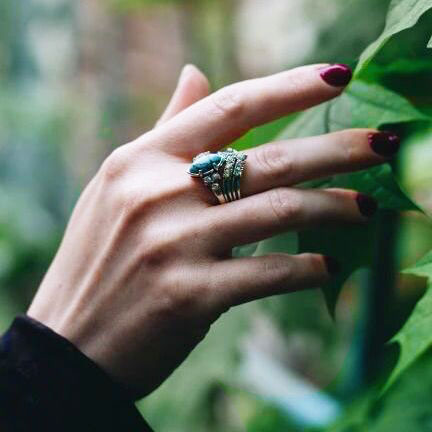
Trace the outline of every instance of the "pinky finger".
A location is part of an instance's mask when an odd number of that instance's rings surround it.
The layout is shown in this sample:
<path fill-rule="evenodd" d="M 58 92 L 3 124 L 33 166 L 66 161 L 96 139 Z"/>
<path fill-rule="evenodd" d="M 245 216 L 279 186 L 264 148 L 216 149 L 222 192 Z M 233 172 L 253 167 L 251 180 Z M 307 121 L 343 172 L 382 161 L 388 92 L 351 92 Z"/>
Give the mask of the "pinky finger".
<path fill-rule="evenodd" d="M 278 254 L 272 254 L 264 256 L 231 259 L 215 264 L 214 269 L 221 278 L 215 301 L 220 303 L 220 307 L 227 308 L 254 300 L 280 294 L 288 293 L 307 289 L 316 288 L 328 282 L 331 277 L 339 271 L 339 265 L 334 259 L 317 254 L 306 253 L 298 255 Z"/>

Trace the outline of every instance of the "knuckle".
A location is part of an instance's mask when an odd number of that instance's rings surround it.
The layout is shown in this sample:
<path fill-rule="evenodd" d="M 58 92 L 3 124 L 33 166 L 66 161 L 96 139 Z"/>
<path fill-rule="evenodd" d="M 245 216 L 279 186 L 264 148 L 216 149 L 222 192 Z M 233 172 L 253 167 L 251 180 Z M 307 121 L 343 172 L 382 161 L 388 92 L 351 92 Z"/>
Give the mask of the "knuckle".
<path fill-rule="evenodd" d="M 159 313 L 162 314 L 167 318 L 188 320 L 192 319 L 195 310 L 197 306 L 198 300 L 196 291 L 187 287 L 187 286 L 181 284 L 177 281 L 171 281 L 161 290 L 160 297 L 160 302 Z"/>
<path fill-rule="evenodd" d="M 178 286 L 177 284 L 174 284 L 167 289 L 167 296 L 169 299 L 170 308 L 173 313 L 180 313 L 188 309 L 193 301 L 193 297 L 190 292 L 187 288 Z"/>
<path fill-rule="evenodd" d="M 197 303 L 197 294 L 196 290 L 189 287 L 182 286 L 182 289 L 175 290 L 175 297 L 176 303 L 178 307 L 181 311 L 192 311 Z"/>
<path fill-rule="evenodd" d="M 221 89 L 212 94 L 211 97 L 212 104 L 214 105 L 216 112 L 223 117 L 228 118 L 237 118 L 243 113 L 245 104 L 244 99 L 240 91 L 236 87 L 235 85 L 232 85 Z"/>
<path fill-rule="evenodd" d="M 159 290 L 158 295 L 158 300 L 157 313 L 159 317 L 163 317 L 164 320 L 174 318 L 178 312 L 178 297 L 174 289 L 166 287 L 162 288 L 164 289 Z"/>
<path fill-rule="evenodd" d="M 255 158 L 256 164 L 262 176 L 270 178 L 274 181 L 275 177 L 277 178 L 283 175 L 285 179 L 286 176 L 291 177 L 292 163 L 286 158 L 281 145 L 275 144 L 268 144 L 258 148 L 255 154 Z"/>
<path fill-rule="evenodd" d="M 107 158 L 102 165 L 101 169 L 103 176 L 105 180 L 110 181 L 116 180 L 122 176 L 123 176 L 126 171 L 129 164 L 130 157 L 127 150 L 123 147 L 119 147 L 112 152 Z"/>
<path fill-rule="evenodd" d="M 265 274 L 273 274 L 276 272 L 280 272 L 281 268 L 283 268 L 283 261 L 284 261 L 282 256 L 278 254 L 273 254 L 270 259 L 265 259 L 263 262 L 263 270 Z"/>
<path fill-rule="evenodd" d="M 148 270 L 160 271 L 167 263 L 169 263 L 173 255 L 175 255 L 176 247 L 175 242 L 169 239 L 161 240 L 158 235 L 156 235 L 150 239 L 145 236 L 142 238 L 142 242 L 145 246 L 141 252 L 140 259 L 140 266 Z"/>
<path fill-rule="evenodd" d="M 268 193 L 270 207 L 278 223 L 283 227 L 299 220 L 302 216 L 302 206 L 300 198 L 295 194 L 285 188 L 277 188 Z"/>
<path fill-rule="evenodd" d="M 125 181 L 119 181 L 108 188 L 109 199 L 111 200 L 115 208 L 123 214 L 123 225 L 128 226 L 134 222 L 137 215 L 141 218 L 145 216 L 148 203 L 144 196 L 144 192 L 135 186 L 131 186 L 129 182 Z"/>
<path fill-rule="evenodd" d="M 135 209 L 141 208 L 142 199 L 140 191 L 135 188 L 128 188 L 124 187 L 118 195 L 118 201 L 120 205 L 124 208 L 124 210 L 130 213 L 133 213 Z"/>
<path fill-rule="evenodd" d="M 291 262 L 286 255 L 282 254 L 272 254 L 269 259 L 264 260 L 262 270 L 264 275 L 266 275 L 267 280 L 272 281 L 273 286 L 280 286 L 290 280 L 293 270 Z"/>

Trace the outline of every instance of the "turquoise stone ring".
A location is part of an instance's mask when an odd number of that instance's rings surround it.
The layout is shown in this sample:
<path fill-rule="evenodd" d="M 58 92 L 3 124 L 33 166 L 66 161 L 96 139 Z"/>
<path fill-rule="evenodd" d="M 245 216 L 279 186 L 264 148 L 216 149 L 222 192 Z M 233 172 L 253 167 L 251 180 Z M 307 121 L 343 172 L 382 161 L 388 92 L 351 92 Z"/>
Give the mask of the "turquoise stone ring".
<path fill-rule="evenodd" d="M 189 174 L 193 176 L 201 177 L 208 174 L 218 170 L 221 165 L 223 161 L 222 156 L 217 153 L 206 152 L 198 155 L 194 159 L 189 169 Z"/>
<path fill-rule="evenodd" d="M 228 148 L 227 150 L 215 153 L 207 152 L 198 154 L 193 160 L 188 171 L 189 176 L 201 178 L 205 186 L 209 188 L 217 198 L 220 204 L 236 200 L 241 198 L 240 187 L 240 179 L 244 171 L 247 155 L 241 152 Z"/>

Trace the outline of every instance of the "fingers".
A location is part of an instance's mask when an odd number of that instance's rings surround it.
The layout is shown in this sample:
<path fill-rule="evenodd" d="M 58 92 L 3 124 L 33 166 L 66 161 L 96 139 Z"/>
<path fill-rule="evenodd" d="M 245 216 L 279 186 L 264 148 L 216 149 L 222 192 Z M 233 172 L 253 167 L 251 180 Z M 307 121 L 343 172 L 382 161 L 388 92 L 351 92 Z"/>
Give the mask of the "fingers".
<path fill-rule="evenodd" d="M 210 90 L 209 82 L 203 73 L 196 67 L 194 65 L 188 64 L 183 69 L 180 75 L 177 87 L 165 111 L 155 126 L 157 127 L 166 122 L 183 110 L 208 95 Z"/>
<path fill-rule="evenodd" d="M 345 172 L 349 172 L 364 169 L 370 166 L 382 163 L 399 150 L 399 139 L 395 134 L 361 129 L 353 129 L 309 138 L 270 143 L 249 150 L 246 168 L 241 181 L 242 194 L 246 196 L 281 186 L 291 186 L 307 180 L 315 179 Z"/>
<path fill-rule="evenodd" d="M 189 158 L 204 150 L 216 150 L 228 144 L 251 128 L 276 119 L 295 111 L 302 110 L 338 96 L 351 78 L 351 72 L 348 67 L 340 65 L 312 65 L 298 68 L 263 78 L 248 80 L 231 85 L 216 92 L 189 107 L 148 137 L 158 144 L 163 150 Z"/>
<path fill-rule="evenodd" d="M 227 308 L 250 301 L 274 295 L 318 287 L 328 281 L 333 273 L 338 272 L 338 265 L 334 260 L 315 254 L 304 254 L 292 256 L 285 254 L 272 254 L 265 256 L 232 259 L 216 263 L 212 269 L 218 277 L 217 286 L 219 287 L 214 294 L 216 303 L 223 308 Z"/>
<path fill-rule="evenodd" d="M 377 204 L 373 199 L 354 191 L 339 189 L 306 190 L 290 188 L 278 188 L 223 205 L 210 207 L 206 211 L 206 223 L 208 227 L 209 242 L 215 249 L 216 253 L 223 252 L 235 246 L 259 241 L 285 231 L 316 227 L 324 224 L 339 223 L 359 223 L 367 221 L 377 210 Z"/>

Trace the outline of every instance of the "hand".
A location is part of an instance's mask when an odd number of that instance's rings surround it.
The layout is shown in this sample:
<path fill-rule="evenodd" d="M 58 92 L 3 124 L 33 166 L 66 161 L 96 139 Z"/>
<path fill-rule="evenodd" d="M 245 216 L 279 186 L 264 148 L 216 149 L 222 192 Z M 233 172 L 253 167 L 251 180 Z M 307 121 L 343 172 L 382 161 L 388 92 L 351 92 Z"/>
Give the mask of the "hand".
<path fill-rule="evenodd" d="M 339 95 L 350 78 L 350 70 L 341 66 L 314 65 L 231 85 L 210 95 L 206 78 L 193 67 L 186 68 L 172 101 L 157 127 L 134 141 L 119 148 L 110 155 L 82 194 L 72 215 L 60 248 L 27 313 L 67 338 L 115 379 L 134 390 L 141 396 L 150 392 L 162 383 L 205 335 L 212 323 L 232 306 L 259 298 L 318 286 L 328 281 L 336 267 L 332 260 L 316 254 L 289 255 L 283 254 L 233 259 L 230 254 L 234 246 L 255 242 L 284 231 L 318 226 L 324 223 L 359 223 L 367 221 L 377 207 L 373 200 L 350 190 L 306 190 L 293 187 L 300 182 L 337 173 L 361 169 L 384 162 L 398 147 L 397 136 L 369 130 L 349 130 L 316 137 L 270 143 L 248 151 L 248 160 L 242 183 L 244 199 L 221 205 L 199 179 L 191 178 L 187 172 L 193 156 L 202 151 L 215 151 L 227 145 L 251 128 L 295 111 L 302 110 Z"/>

